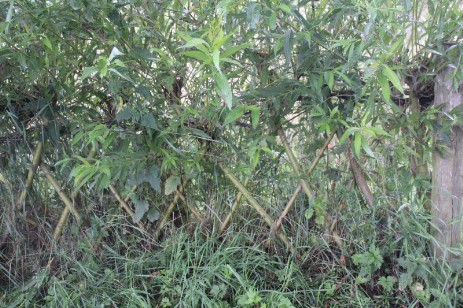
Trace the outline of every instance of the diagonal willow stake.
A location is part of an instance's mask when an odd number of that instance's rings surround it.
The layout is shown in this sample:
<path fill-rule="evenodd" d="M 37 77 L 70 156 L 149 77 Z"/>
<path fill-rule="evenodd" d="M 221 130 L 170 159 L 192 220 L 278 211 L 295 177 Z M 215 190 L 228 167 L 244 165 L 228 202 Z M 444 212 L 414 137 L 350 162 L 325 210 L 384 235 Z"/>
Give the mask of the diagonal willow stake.
<path fill-rule="evenodd" d="M 374 203 L 374 197 L 366 181 L 364 172 L 363 171 L 357 160 L 352 154 L 352 153 L 349 146 L 347 149 L 347 157 L 350 163 L 350 166 L 355 179 L 355 181 L 361 192 L 365 198 L 369 207 L 373 207 Z"/>
<path fill-rule="evenodd" d="M 27 178 L 26 180 L 26 184 L 19 197 L 16 204 L 16 207 L 18 210 L 21 209 L 23 202 L 24 202 L 28 192 L 31 187 L 33 182 L 34 176 L 39 165 L 41 160 L 43 149 L 43 142 L 38 142 L 36 149 L 33 155 L 33 159 L 32 164 L 28 172 Z"/>
<path fill-rule="evenodd" d="M 201 215 L 198 210 L 189 203 L 186 199 L 182 192 L 180 192 L 177 188 L 175 192 L 176 194 L 176 196 L 178 196 L 193 214 L 197 219 L 203 223 L 203 219 Z"/>
<path fill-rule="evenodd" d="M 270 228 L 273 226 L 273 222 L 272 218 L 268 215 L 264 209 L 252 196 L 252 195 L 244 186 L 228 169 L 224 167 L 222 163 L 218 163 L 219 167 L 235 186 L 244 196 L 268 225 Z M 282 232 L 278 232 L 277 235 L 280 240 L 286 245 L 290 252 L 294 252 L 294 248 L 286 236 Z"/>
<path fill-rule="evenodd" d="M 282 223 L 282 221 L 286 216 L 287 215 L 294 204 L 298 196 L 302 189 L 302 188 L 301 184 L 299 184 L 293 194 L 291 198 L 288 202 L 284 210 L 281 214 L 280 216 L 275 222 L 272 227 L 271 232 L 277 232 Z"/>
<path fill-rule="evenodd" d="M 179 194 L 175 194 L 175 195 L 172 201 L 169 205 L 160 222 L 155 232 L 154 236 L 153 236 L 155 240 L 158 240 L 160 236 L 163 229 L 175 208 L 177 204 L 179 197 L 180 199 Z M 183 193 L 184 188 L 188 183 L 188 181 L 189 180 L 185 179 L 182 184 L 177 190 L 179 193 Z"/>
<path fill-rule="evenodd" d="M 44 173 L 47 179 L 53 187 L 65 205 L 75 217 L 78 222 L 82 221 L 80 215 L 77 211 L 74 206 L 72 201 L 71 200 L 63 191 L 56 180 L 51 173 L 50 169 L 49 168 L 46 164 L 42 163 L 40 167 Z"/>
<path fill-rule="evenodd" d="M 280 126 L 277 131 L 281 141 L 285 149 L 286 154 L 287 154 L 294 171 L 298 177 L 301 177 L 301 172 L 300 167 L 290 146 L 283 130 Z M 305 193 L 309 199 L 311 199 L 313 194 L 313 193 L 307 181 L 306 180 L 301 178 L 300 181 L 302 187 Z"/>
<path fill-rule="evenodd" d="M 272 228 L 272 232 L 273 232 L 277 231 L 281 224 L 283 219 L 287 215 L 294 204 L 298 196 L 302 189 L 302 184 L 298 184 L 291 198 L 288 202 L 287 205 L 284 210 L 281 214 L 277 221 L 276 220 Z M 307 177 L 310 177 L 313 172 L 318 164 L 329 144 L 337 132 L 335 130 L 329 137 L 310 166 L 308 171 L 306 173 Z"/>
<path fill-rule="evenodd" d="M 124 199 L 122 199 L 120 195 L 112 184 L 110 184 L 109 187 L 111 191 L 121 205 L 121 206 L 130 217 L 132 217 L 134 214 L 130 207 Z M 145 228 L 143 224 L 139 221 L 138 220 L 137 224 L 141 230 L 145 231 Z"/>
<path fill-rule="evenodd" d="M 66 206 L 62 212 L 59 220 L 58 223 L 55 228 L 54 232 L 54 236 L 55 240 L 59 239 L 60 236 L 69 216 L 70 211 L 70 207 Z M 71 197 L 70 195 L 71 200 L 74 200 L 77 196 L 79 192 L 79 190 L 78 189 L 74 189 L 71 193 Z M 88 158 L 94 158 L 96 154 L 96 150 L 93 150 L 89 153 Z"/>
<path fill-rule="evenodd" d="M 281 141 L 284 147 L 294 171 L 300 177 L 302 176 L 300 167 L 290 146 L 283 130 L 280 126 L 277 131 Z M 313 171 L 321 158 L 323 153 L 327 148 L 329 143 L 336 133 L 336 131 L 334 131 L 325 143 L 323 149 L 319 154 L 312 164 L 309 170 L 308 175 L 310 175 Z M 313 193 L 309 186 L 307 181 L 301 178 L 300 183 L 303 189 L 309 200 L 312 199 Z M 343 246 L 336 232 L 333 230 L 330 232 L 337 245 L 341 248 Z M 327 230 L 329 230 L 330 222 L 326 219 L 325 224 Z M 328 216 L 325 217 L 328 219 Z"/>
<path fill-rule="evenodd" d="M 226 217 L 224 221 L 220 227 L 219 234 L 222 234 L 227 228 L 231 221 L 232 217 L 234 213 L 238 207 L 240 203 L 243 193 L 240 191 L 237 196 L 233 205 L 232 206 L 230 211 Z M 249 181 L 249 177 L 246 177 L 243 186 L 245 187 L 247 186 Z"/>

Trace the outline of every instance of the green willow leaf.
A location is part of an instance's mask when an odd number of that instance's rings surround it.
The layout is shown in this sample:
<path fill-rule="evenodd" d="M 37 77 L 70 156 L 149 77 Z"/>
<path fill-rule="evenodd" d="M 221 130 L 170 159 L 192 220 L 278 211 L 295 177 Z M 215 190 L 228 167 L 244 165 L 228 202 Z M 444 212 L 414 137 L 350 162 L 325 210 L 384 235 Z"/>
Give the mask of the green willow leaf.
<path fill-rule="evenodd" d="M 386 77 L 394 86 L 397 89 L 403 94 L 404 94 L 404 90 L 396 73 L 391 70 L 387 65 L 384 65 L 382 71 L 382 72 Z"/>
<path fill-rule="evenodd" d="M 99 71 L 99 67 L 93 66 L 91 67 L 86 67 L 83 69 L 81 79 L 83 80 L 89 77 L 95 73 Z"/>
<path fill-rule="evenodd" d="M 389 82 L 385 75 L 384 76 L 381 72 L 378 76 L 378 82 L 381 88 L 381 92 L 382 94 L 384 99 L 389 103 L 391 103 L 391 92 Z"/>
<path fill-rule="evenodd" d="M 236 121 L 236 120 L 242 116 L 243 116 L 246 111 L 245 109 L 240 107 L 236 107 L 231 110 L 226 117 L 224 122 L 224 126 L 225 126 Z"/>
<path fill-rule="evenodd" d="M 254 129 L 255 128 L 256 128 L 259 122 L 260 112 L 260 108 L 256 107 L 257 108 L 251 108 L 251 123 Z"/>
<path fill-rule="evenodd" d="M 185 56 L 193 58 L 202 62 L 204 62 L 210 60 L 210 56 L 209 56 L 203 52 L 198 50 L 193 50 L 195 51 L 190 51 L 182 52 L 181 54 Z"/>
<path fill-rule="evenodd" d="M 360 152 L 362 147 L 362 141 L 363 137 L 360 131 L 359 131 L 355 133 L 354 138 L 354 151 L 356 156 L 359 157 L 360 157 Z"/>
<path fill-rule="evenodd" d="M 217 73 L 216 75 L 215 73 L 215 78 L 217 85 L 218 91 L 225 101 L 227 107 L 230 109 L 232 108 L 232 98 L 233 96 L 231 87 L 226 77 L 221 73 Z"/>

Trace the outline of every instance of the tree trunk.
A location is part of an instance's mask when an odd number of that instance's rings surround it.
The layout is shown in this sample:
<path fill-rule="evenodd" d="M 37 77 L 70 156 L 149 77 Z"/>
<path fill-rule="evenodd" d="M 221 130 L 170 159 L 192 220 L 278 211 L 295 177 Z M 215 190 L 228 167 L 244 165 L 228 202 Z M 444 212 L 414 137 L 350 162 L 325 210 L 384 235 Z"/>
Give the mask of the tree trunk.
<path fill-rule="evenodd" d="M 433 152 L 432 205 L 433 224 L 436 228 L 434 247 L 434 252 L 437 257 L 449 259 L 454 256 L 448 250 L 448 248 L 460 248 L 462 230 L 461 226 L 463 193 L 463 127 L 459 126 L 454 126 L 451 131 L 450 136 L 450 140 L 444 150 L 435 148 Z M 456 92 L 453 83 L 453 78 L 447 79 L 454 69 L 448 67 L 437 75 L 435 85 L 435 105 L 443 105 L 443 111 L 448 112 L 457 106 L 463 103 L 463 85 L 461 84 Z M 435 133 L 435 143 L 444 140 L 439 133 Z"/>

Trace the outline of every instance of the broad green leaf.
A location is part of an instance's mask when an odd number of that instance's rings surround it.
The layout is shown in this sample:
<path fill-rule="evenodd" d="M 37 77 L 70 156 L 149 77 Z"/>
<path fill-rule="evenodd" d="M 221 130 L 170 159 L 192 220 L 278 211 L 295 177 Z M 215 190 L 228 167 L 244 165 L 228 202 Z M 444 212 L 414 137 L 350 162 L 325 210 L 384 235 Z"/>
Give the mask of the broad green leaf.
<path fill-rule="evenodd" d="M 79 10 L 81 7 L 81 3 L 82 5 L 81 1 L 83 0 L 70 0 L 70 5 L 73 10 Z"/>
<path fill-rule="evenodd" d="M 204 62 L 210 60 L 210 56 L 207 55 L 201 51 L 197 50 L 193 50 L 195 51 L 190 51 L 182 52 L 181 54 L 185 56 L 193 58 L 202 62 Z"/>
<path fill-rule="evenodd" d="M 140 47 L 136 47 L 134 48 L 133 48 L 130 54 L 130 55 L 140 59 L 153 60 L 157 60 L 156 56 L 151 52 L 148 49 Z"/>
<path fill-rule="evenodd" d="M 259 3 L 255 2 L 250 2 L 247 7 L 247 18 L 248 28 L 252 30 L 254 30 L 259 22 L 260 20 L 260 16 L 261 6 Z"/>
<path fill-rule="evenodd" d="M 396 41 L 391 47 L 388 51 L 387 54 L 387 58 L 389 58 L 397 53 L 398 50 L 402 47 L 405 40 L 404 36 L 403 36 L 396 38 Z"/>
<path fill-rule="evenodd" d="M 109 68 L 109 72 L 110 71 L 117 74 L 117 75 L 126 80 L 132 83 L 133 84 L 135 83 L 131 78 L 125 75 L 124 75 L 117 70 L 113 68 Z"/>
<path fill-rule="evenodd" d="M 259 161 L 260 156 L 260 152 L 262 152 L 258 149 L 255 150 L 251 158 L 251 164 L 254 169 L 257 165 Z"/>
<path fill-rule="evenodd" d="M 214 51 L 215 49 L 220 50 L 224 44 L 228 41 L 230 37 L 232 37 L 234 33 L 233 32 L 223 37 L 223 32 L 221 29 L 220 32 L 218 36 L 214 39 L 213 46 Z"/>
<path fill-rule="evenodd" d="M 222 58 L 221 61 L 233 64 L 238 66 L 242 68 L 243 66 L 240 62 L 227 58 Z"/>
<path fill-rule="evenodd" d="M 9 26 L 11 22 L 13 14 L 14 8 L 14 1 L 11 1 L 10 4 L 5 21 L 6 21 L 7 25 L 5 29 L 5 34 L 8 34 L 9 30 Z"/>
<path fill-rule="evenodd" d="M 188 127 L 190 128 L 186 128 L 190 131 L 195 135 L 203 139 L 207 140 L 211 140 L 212 138 L 207 134 L 203 131 L 199 129 L 191 127 Z"/>
<path fill-rule="evenodd" d="M 221 72 L 220 65 L 220 51 L 218 50 L 214 50 L 212 54 L 212 57 L 214 65 L 219 72 Z"/>
<path fill-rule="evenodd" d="M 278 7 L 279 9 L 288 14 L 292 14 L 292 10 L 291 9 L 288 5 L 284 4 L 280 4 Z"/>
<path fill-rule="evenodd" d="M 281 38 L 278 38 L 275 42 L 273 49 L 273 51 L 275 55 L 279 52 L 283 45 L 283 37 L 279 37 Z"/>
<path fill-rule="evenodd" d="M 150 209 L 147 214 L 147 217 L 150 222 L 154 222 L 158 220 L 159 220 L 160 216 L 160 212 L 154 207 Z"/>
<path fill-rule="evenodd" d="M 109 57 L 107 61 L 109 62 L 107 63 L 111 63 L 112 60 L 116 57 L 122 55 L 123 55 L 125 54 L 121 52 L 117 47 L 113 47 L 113 48 Z"/>
<path fill-rule="evenodd" d="M 270 29 L 271 30 L 275 30 L 276 26 L 276 13 L 277 12 L 273 11 L 267 21 L 268 25 Z"/>
<path fill-rule="evenodd" d="M 102 78 L 106 76 L 108 71 L 108 66 L 104 66 L 100 68 L 99 73 L 100 78 Z"/>
<path fill-rule="evenodd" d="M 150 113 L 144 114 L 141 118 L 141 124 L 146 127 L 148 127 L 154 129 L 158 129 L 158 127 L 156 123 L 156 121 L 152 113 L 148 112 Z"/>
<path fill-rule="evenodd" d="M 341 145 L 350 135 L 351 135 L 359 130 L 359 128 L 355 127 L 350 127 L 352 128 L 348 128 L 343 135 L 340 140 Z"/>
<path fill-rule="evenodd" d="M 372 127 L 365 127 L 364 130 L 369 131 L 367 132 L 371 133 L 376 136 L 377 135 L 384 135 L 389 136 L 391 135 L 381 128 L 377 127 L 370 126 Z"/>
<path fill-rule="evenodd" d="M 237 108 L 233 108 L 227 115 L 224 122 L 224 126 L 236 121 L 236 120 L 242 116 L 243 116 L 246 111 L 246 109 L 241 107 L 235 107 Z"/>
<path fill-rule="evenodd" d="M 116 58 L 113 62 L 113 66 L 122 67 L 126 67 L 126 66 L 121 60 L 117 59 Z"/>
<path fill-rule="evenodd" d="M 360 153 L 362 146 L 362 141 L 363 137 L 360 131 L 357 131 L 354 135 L 354 151 L 356 156 L 359 157 L 360 157 Z"/>
<path fill-rule="evenodd" d="M 375 156 L 368 143 L 368 140 L 366 138 L 362 138 L 362 147 L 366 154 L 371 157 L 374 158 Z"/>
<path fill-rule="evenodd" d="M 161 192 L 161 188 L 160 186 L 161 180 L 159 176 L 159 172 L 157 168 L 153 166 L 148 170 L 144 169 L 132 174 L 128 182 L 128 184 L 132 186 L 134 185 L 138 185 L 145 182 L 149 183 L 152 188 L 157 192 Z"/>
<path fill-rule="evenodd" d="M 316 224 L 321 226 L 325 224 L 325 216 L 323 215 L 317 214 L 316 218 L 315 220 Z"/>
<path fill-rule="evenodd" d="M 195 47 L 201 50 L 202 51 L 204 51 L 204 47 L 208 47 L 207 48 L 206 50 L 211 48 L 210 47 L 209 44 L 204 40 L 200 38 L 192 38 L 188 40 L 187 43 L 177 48 L 180 49 L 194 47 Z"/>
<path fill-rule="evenodd" d="M 242 44 L 234 46 L 230 48 L 225 49 L 221 54 L 222 58 L 227 58 L 233 55 L 237 52 L 241 50 L 250 46 L 249 42 L 244 44 Z"/>
<path fill-rule="evenodd" d="M 84 67 L 83 72 L 82 70 L 82 75 L 81 79 L 83 80 L 87 78 L 93 74 L 99 71 L 99 67 L 93 66 L 91 67 Z"/>
<path fill-rule="evenodd" d="M 314 208 L 312 207 L 308 208 L 310 209 L 305 210 L 304 215 L 306 219 L 311 219 L 313 217 L 314 213 Z"/>
<path fill-rule="evenodd" d="M 404 94 L 404 90 L 397 75 L 386 65 L 384 65 L 382 71 L 382 72 L 386 77 L 394 86 L 396 88 L 403 94 Z"/>
<path fill-rule="evenodd" d="M 110 175 L 104 174 L 100 177 L 98 188 L 100 190 L 107 189 L 109 186 L 111 182 L 111 178 Z"/>
<path fill-rule="evenodd" d="M 330 71 L 324 73 L 324 79 L 330 90 L 332 91 L 334 86 L 334 74 Z"/>
<path fill-rule="evenodd" d="M 137 202 L 135 202 L 135 209 L 134 213 L 132 217 L 134 223 L 136 223 L 140 221 L 143 217 L 145 213 L 149 210 L 149 205 L 147 201 L 145 200 L 137 200 Z"/>
<path fill-rule="evenodd" d="M 260 108 L 256 107 L 256 108 L 249 109 L 251 110 L 251 123 L 254 128 L 256 128 L 259 122 L 260 112 Z"/>
<path fill-rule="evenodd" d="M 232 100 L 233 98 L 231 86 L 226 78 L 221 72 L 215 74 L 215 78 L 217 85 L 218 91 L 225 101 L 227 107 L 230 109 L 232 108 Z"/>
<path fill-rule="evenodd" d="M 53 51 L 53 48 L 51 43 L 47 36 L 44 35 L 43 40 L 44 45 L 50 50 Z"/>
<path fill-rule="evenodd" d="M 286 61 L 287 64 L 291 63 L 293 47 L 292 36 L 293 38 L 293 32 L 289 29 L 285 32 L 284 41 L 283 50 Z"/>
<path fill-rule="evenodd" d="M 378 82 L 381 88 L 381 91 L 384 99 L 389 103 L 391 103 L 391 94 L 389 82 L 385 76 L 381 73 L 378 76 Z"/>
<path fill-rule="evenodd" d="M 169 195 L 176 191 L 177 187 L 180 185 L 181 181 L 180 177 L 175 175 L 172 175 L 166 180 L 165 185 L 165 189 L 164 191 L 165 195 Z"/>
<path fill-rule="evenodd" d="M 116 115 L 116 121 L 121 121 L 131 119 L 133 116 L 133 110 L 129 108 L 122 108 Z"/>

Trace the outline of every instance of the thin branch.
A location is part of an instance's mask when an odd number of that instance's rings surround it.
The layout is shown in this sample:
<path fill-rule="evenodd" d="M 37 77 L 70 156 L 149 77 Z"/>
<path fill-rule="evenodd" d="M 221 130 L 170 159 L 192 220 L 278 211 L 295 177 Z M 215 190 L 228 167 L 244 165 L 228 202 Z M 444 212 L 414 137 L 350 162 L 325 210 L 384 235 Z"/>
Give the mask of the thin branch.
<path fill-rule="evenodd" d="M 132 217 L 134 214 L 130 207 L 126 202 L 126 201 L 122 199 L 120 195 L 112 184 L 110 184 L 109 187 L 111 191 L 116 198 L 119 202 L 121 206 L 130 217 Z M 145 231 L 145 227 L 139 220 L 137 223 L 141 230 Z"/>
<path fill-rule="evenodd" d="M 258 213 L 264 220 L 270 228 L 273 226 L 273 220 L 266 212 L 263 208 L 252 195 L 236 177 L 221 163 L 219 163 L 219 167 L 235 186 L 245 197 Z M 278 232 L 277 235 L 280 240 L 284 243 L 291 252 L 294 252 L 294 248 L 286 236 L 282 232 Z"/>
<path fill-rule="evenodd" d="M 231 221 L 232 217 L 234 213 L 238 207 L 240 203 L 243 193 L 240 191 L 237 196 L 234 203 L 233 204 L 230 211 L 226 217 L 224 221 L 220 227 L 219 234 L 222 234 L 227 228 Z M 246 187 L 247 186 L 249 181 L 249 177 L 246 177 L 244 183 L 244 187 Z"/>
<path fill-rule="evenodd" d="M 70 207 L 66 206 L 63 210 L 60 216 L 58 223 L 55 228 L 54 232 L 54 236 L 55 240 L 58 240 L 66 223 L 69 216 L 70 211 Z M 80 190 L 74 189 L 71 194 L 71 200 L 75 200 Z M 93 150 L 89 153 L 88 158 L 94 158 L 96 154 L 96 150 Z"/>
<path fill-rule="evenodd" d="M 47 179 L 53 187 L 65 205 L 65 206 L 69 208 L 70 212 L 75 216 L 76 220 L 80 223 L 81 219 L 80 215 L 75 208 L 72 201 L 71 200 L 63 191 L 51 173 L 50 169 L 49 168 L 46 164 L 42 163 L 40 167 L 44 173 Z"/>
<path fill-rule="evenodd" d="M 30 168 L 29 169 L 27 177 L 25 186 L 20 195 L 17 201 L 16 206 L 17 209 L 20 210 L 26 198 L 28 192 L 32 186 L 33 180 L 37 169 L 40 164 L 41 159 L 43 150 L 43 144 L 42 142 L 38 142 L 37 147 L 33 155 L 33 160 Z"/>
<path fill-rule="evenodd" d="M 286 216 L 287 215 L 294 204 L 298 196 L 302 189 L 302 185 L 300 184 L 299 184 L 293 194 L 291 198 L 288 202 L 284 210 L 281 214 L 279 218 L 276 220 L 272 228 L 272 232 L 277 232 L 282 223 L 282 221 Z"/>
<path fill-rule="evenodd" d="M 177 204 L 179 197 L 178 193 L 177 195 L 176 193 L 172 201 L 169 205 L 161 220 L 158 225 L 156 230 L 154 236 L 153 236 L 155 240 L 158 240 L 163 229 L 175 208 Z M 183 193 L 184 187 L 188 184 L 188 180 L 186 178 L 178 190 L 181 193 Z"/>
<path fill-rule="evenodd" d="M 180 189 L 176 189 L 175 193 L 185 204 L 188 208 L 199 221 L 203 222 L 203 219 L 201 215 L 196 208 L 189 203 L 186 199 L 184 195 L 178 190 Z"/>
<path fill-rule="evenodd" d="M 347 157 L 349 161 L 352 172 L 357 185 L 365 198 L 370 208 L 374 205 L 374 197 L 366 181 L 364 173 L 356 159 L 352 154 L 350 148 L 351 147 L 347 147 Z"/>

